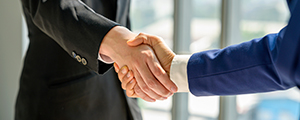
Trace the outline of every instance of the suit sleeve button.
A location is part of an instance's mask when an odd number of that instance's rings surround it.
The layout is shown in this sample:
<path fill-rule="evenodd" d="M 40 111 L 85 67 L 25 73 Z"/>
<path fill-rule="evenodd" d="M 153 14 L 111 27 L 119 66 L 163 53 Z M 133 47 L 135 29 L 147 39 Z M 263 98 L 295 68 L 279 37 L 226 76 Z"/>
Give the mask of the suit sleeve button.
<path fill-rule="evenodd" d="M 81 62 L 82 60 L 80 56 L 79 55 L 76 55 L 75 59 L 76 58 L 78 62 Z"/>
<path fill-rule="evenodd" d="M 76 58 L 76 54 L 73 50 L 72 54 L 74 58 Z"/>
<path fill-rule="evenodd" d="M 87 65 L 87 62 L 85 58 L 80 59 L 82 60 L 82 64 L 85 65 Z"/>

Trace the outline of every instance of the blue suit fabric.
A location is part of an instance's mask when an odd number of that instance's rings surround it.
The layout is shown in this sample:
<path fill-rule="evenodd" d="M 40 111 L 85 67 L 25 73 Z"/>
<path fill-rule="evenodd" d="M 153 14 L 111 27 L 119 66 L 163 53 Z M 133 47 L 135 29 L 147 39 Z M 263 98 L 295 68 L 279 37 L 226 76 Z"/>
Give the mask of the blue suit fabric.
<path fill-rule="evenodd" d="M 250 41 L 235 45 L 229 46 L 223 49 L 218 49 L 201 52 L 193 54 L 189 60 L 187 68 L 189 88 L 192 94 L 196 96 L 225 95 L 232 95 L 272 91 L 279 90 L 285 90 L 296 86 L 300 87 L 300 0 L 287 0 L 291 16 L 287 26 L 280 30 L 280 32 L 275 34 L 269 34 L 261 38 L 254 39 Z"/>

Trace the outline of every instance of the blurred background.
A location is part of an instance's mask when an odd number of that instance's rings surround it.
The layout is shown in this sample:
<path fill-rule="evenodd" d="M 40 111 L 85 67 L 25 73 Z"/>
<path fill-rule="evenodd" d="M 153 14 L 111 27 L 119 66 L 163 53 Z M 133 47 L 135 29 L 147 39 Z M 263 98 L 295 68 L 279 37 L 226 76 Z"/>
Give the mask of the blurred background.
<path fill-rule="evenodd" d="M 208 0 L 132 0 L 131 12 L 132 24 L 132 30 L 137 33 L 144 32 L 160 36 L 164 39 L 168 46 L 174 50 L 179 54 L 190 54 L 204 50 L 220 48 L 261 37 L 270 33 L 276 33 L 287 24 L 290 16 L 286 0 Z M 298 120 L 300 109 L 300 94 L 297 88 L 289 89 L 291 90 L 259 94 L 253 94 L 223 97 L 216 96 L 208 97 L 196 97 L 191 94 L 183 95 L 181 94 L 167 100 L 150 103 L 139 100 L 143 115 L 145 120 L 228 120 Z"/>
<path fill-rule="evenodd" d="M 262 37 L 267 34 L 277 32 L 286 25 L 290 16 L 287 5 L 285 0 L 132 0 L 131 15 L 132 30 L 137 33 L 144 32 L 160 36 L 164 39 L 168 46 L 174 50 L 177 54 L 190 54 L 204 50 L 222 48 L 232 44 L 235 44 L 255 38 Z M 153 103 L 149 103 L 139 99 L 139 104 L 142 109 L 144 120 L 244 120 L 298 120 L 300 109 L 300 93 L 297 88 L 293 88 L 286 91 L 282 91 L 266 93 L 230 96 L 195 97 L 191 94 L 187 93 L 179 93 L 164 101 L 160 101 Z M 26 51 L 28 45 L 26 26 L 22 17 L 20 1 L 16 0 L 0 0 L 0 7 L 0 81 L 0 120 L 12 120 L 14 113 L 14 106 L 18 89 L 19 79 L 22 63 L 22 57 Z"/>

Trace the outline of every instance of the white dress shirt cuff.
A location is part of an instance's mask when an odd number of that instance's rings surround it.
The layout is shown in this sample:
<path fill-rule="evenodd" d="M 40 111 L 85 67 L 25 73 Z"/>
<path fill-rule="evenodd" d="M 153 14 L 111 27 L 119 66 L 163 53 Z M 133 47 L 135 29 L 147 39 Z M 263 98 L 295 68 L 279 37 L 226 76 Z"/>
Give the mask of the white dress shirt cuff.
<path fill-rule="evenodd" d="M 107 56 L 102 54 L 98 54 L 98 60 L 99 60 L 107 64 L 111 64 L 115 62 L 111 59 L 111 58 Z"/>
<path fill-rule="evenodd" d="M 188 61 L 190 57 L 190 55 L 177 55 L 173 58 L 170 70 L 170 77 L 172 81 L 176 84 L 178 88 L 178 92 L 189 92 L 188 82 L 187 73 L 187 67 Z"/>

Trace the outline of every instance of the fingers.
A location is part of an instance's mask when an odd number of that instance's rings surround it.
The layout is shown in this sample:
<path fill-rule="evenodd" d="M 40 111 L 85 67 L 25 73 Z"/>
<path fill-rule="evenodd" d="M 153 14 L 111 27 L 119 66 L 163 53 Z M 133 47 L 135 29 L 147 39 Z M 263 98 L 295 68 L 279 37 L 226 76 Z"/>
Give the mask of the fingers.
<path fill-rule="evenodd" d="M 129 72 L 127 66 L 123 66 L 120 70 L 121 72 L 118 73 L 118 77 L 122 82 L 122 84 L 121 85 L 124 90 L 129 90 L 134 89 L 132 88 L 136 85 L 136 81 L 133 75 L 133 73 L 130 69 Z"/>
<path fill-rule="evenodd" d="M 135 88 L 133 87 L 137 85 L 136 82 L 135 78 L 133 77 L 133 73 L 130 69 L 129 73 L 128 70 L 127 66 L 124 66 L 119 70 L 124 72 L 118 72 L 118 76 L 119 78 L 122 82 L 122 87 L 125 91 L 126 89 L 126 95 L 129 97 L 134 97 L 132 98 L 140 97 L 137 94 L 136 95 L 133 88 Z"/>
<path fill-rule="evenodd" d="M 133 73 L 134 72 L 130 71 L 129 72 L 125 74 L 127 75 L 123 77 L 122 82 L 122 87 L 124 90 L 133 89 L 133 86 L 136 84 L 132 84 L 133 82 L 136 83 L 135 79 L 133 79 Z M 132 87 L 129 86 L 128 88 L 128 85 L 132 85 Z"/>
<path fill-rule="evenodd" d="M 115 63 L 113 64 L 116 72 L 117 74 L 119 71 L 119 66 Z"/>
<path fill-rule="evenodd" d="M 128 97 L 140 97 L 135 93 L 134 88 L 137 84 L 136 85 L 136 81 L 134 78 L 131 80 L 130 81 L 126 86 L 126 93 Z"/>
<path fill-rule="evenodd" d="M 126 95 L 129 97 L 135 98 L 140 97 L 135 93 L 134 88 L 137 84 L 136 85 L 136 80 L 133 78 L 129 80 L 125 80 L 125 79 L 122 81 L 131 81 L 128 83 L 123 82 L 122 85 L 123 87 L 123 83 L 126 89 Z"/>
<path fill-rule="evenodd" d="M 150 59 L 147 63 L 151 71 L 155 76 L 160 83 L 161 84 L 164 86 L 158 85 L 160 86 L 158 86 L 160 90 L 163 94 L 167 94 L 167 97 L 171 96 L 173 93 L 177 92 L 177 88 L 178 89 L 176 85 L 171 81 L 168 75 L 165 71 L 161 66 L 157 60 L 153 61 L 151 60 Z M 168 92 L 171 91 L 172 93 Z M 165 88 L 160 88 L 163 87 Z"/>
<path fill-rule="evenodd" d="M 122 83 L 122 88 L 125 90 L 128 97 L 140 97 L 145 100 L 150 102 L 154 102 L 153 100 L 157 99 L 158 100 L 163 100 L 168 98 L 164 97 L 163 97 L 158 94 L 147 87 L 142 79 L 142 77 L 138 74 L 136 75 L 139 80 L 140 78 L 141 82 L 140 84 L 143 86 L 144 90 L 140 89 L 138 86 L 139 90 L 136 90 L 140 93 L 135 93 L 135 89 L 134 91 L 133 89 L 137 83 L 133 73 L 131 70 L 129 71 L 127 66 L 124 66 L 119 70 L 118 75 L 118 76 Z M 165 91 L 169 92 L 166 90 L 165 90 Z M 165 88 L 160 88 L 163 89 Z M 157 84 L 159 84 L 158 82 Z"/>
<path fill-rule="evenodd" d="M 135 94 L 141 98 L 142 99 L 148 102 L 154 102 L 157 100 L 153 99 L 143 92 L 137 84 L 134 88 L 134 90 Z"/>
<path fill-rule="evenodd" d="M 140 97 L 145 100 L 149 102 L 154 102 L 152 98 L 153 97 L 151 97 L 145 93 L 138 87 L 139 90 L 136 91 L 140 91 L 138 92 L 140 93 L 136 94 L 134 88 L 137 84 L 136 80 L 133 75 L 133 73 L 130 69 L 128 72 L 128 68 L 125 66 L 123 67 L 119 70 L 124 72 L 119 72 L 118 75 L 119 79 L 122 79 L 122 87 L 125 91 L 126 89 L 126 95 L 129 97 Z M 152 96 L 156 99 L 162 100 L 167 99 L 167 98 L 159 96 L 159 95 L 151 91 L 149 94 L 151 94 L 151 96 Z"/>
<path fill-rule="evenodd" d="M 170 79 L 167 73 L 163 70 L 161 66 L 157 60 L 153 61 L 154 60 L 148 60 L 147 62 L 148 66 L 150 69 L 152 73 L 155 77 L 157 82 L 154 82 L 156 85 L 152 87 L 150 86 L 151 82 L 149 83 L 146 78 L 146 84 L 156 92 L 161 95 L 165 97 L 168 97 L 172 95 L 174 93 L 168 88 L 176 87 L 176 86 Z M 161 81 L 163 82 L 160 82 Z"/>
<path fill-rule="evenodd" d="M 138 36 L 133 39 L 127 41 L 127 43 L 128 45 L 133 47 L 136 46 L 137 46 L 144 43 L 145 41 L 146 43 L 147 37 L 139 35 L 141 34 L 141 32 Z"/>
<path fill-rule="evenodd" d="M 137 86 L 135 78 L 133 78 L 130 80 L 129 81 L 125 86 L 127 90 L 129 90 L 133 89 L 136 84 Z"/>
<path fill-rule="evenodd" d="M 128 72 L 128 68 L 127 66 L 123 66 L 120 70 L 121 72 L 118 73 L 118 77 L 122 83 L 121 85 L 124 90 L 133 89 L 134 85 L 136 84 L 136 80 L 134 78 L 133 73 L 130 69 Z"/>
<path fill-rule="evenodd" d="M 141 44 L 147 44 L 151 46 L 152 46 L 152 41 L 151 41 L 147 38 L 151 35 L 147 35 L 147 37 L 145 33 L 141 33 L 133 39 L 127 41 L 127 43 L 128 45 L 133 47 L 136 46 L 140 45 Z"/>
<path fill-rule="evenodd" d="M 134 98 L 138 98 L 139 96 L 135 93 L 134 89 L 129 89 L 127 90 L 126 91 L 126 95 L 129 97 Z"/>
<path fill-rule="evenodd" d="M 178 89 L 176 85 L 170 80 L 168 75 L 165 71 L 161 66 L 157 59 L 154 61 L 150 61 L 154 59 L 149 59 L 151 60 L 147 62 L 148 65 L 151 70 L 151 71 L 154 75 L 164 87 L 168 89 L 170 91 L 174 93 L 177 92 Z M 155 45 L 157 45 L 157 43 L 160 43 L 161 38 L 151 35 L 149 35 L 144 33 L 140 33 L 136 38 L 131 40 L 127 41 L 127 44 L 131 46 L 136 46 L 142 44 L 147 44 L 155 48 Z M 155 91 L 161 94 L 159 95 L 166 95 L 166 91 L 161 91 L 164 89 L 160 88 L 160 91 Z M 162 64 L 164 65 L 167 63 L 163 61 L 159 61 L 164 63 Z M 144 73 L 141 73 L 142 77 L 144 77 L 143 74 Z M 163 52 L 161 51 L 156 51 L 156 53 L 159 52 Z M 149 82 L 145 81 L 147 83 L 148 86 L 149 84 Z M 164 68 L 167 68 L 167 66 L 164 66 Z M 157 86 L 160 87 L 160 86 L 161 85 Z M 150 86 L 149 86 L 150 88 L 152 87 Z M 160 60 L 162 60 L 161 58 Z M 168 69 L 167 71 L 169 71 Z M 143 79 L 145 80 L 145 78 Z M 155 49 L 154 50 L 155 52 Z"/>
<path fill-rule="evenodd" d="M 137 68 L 139 73 L 140 73 L 141 76 L 144 81 L 145 85 L 143 85 L 139 84 L 139 85 L 143 91 L 147 93 L 149 91 L 153 91 L 161 96 L 165 97 L 169 97 L 172 93 L 166 89 L 163 85 L 161 85 L 159 81 L 156 80 L 156 79 L 151 72 L 148 67 L 147 64 L 142 64 L 142 66 Z M 149 88 L 152 89 L 147 91 L 144 89 L 149 89 Z M 149 95 L 150 95 L 151 98 L 152 96 L 153 95 L 148 94 Z"/>
<path fill-rule="evenodd" d="M 134 70 L 134 75 L 137 83 L 140 89 L 141 90 L 135 90 L 137 95 L 141 97 L 142 99 L 143 95 L 145 98 L 145 95 L 142 94 L 145 94 L 151 98 L 154 99 L 158 100 L 162 100 L 167 99 L 167 98 L 160 95 L 155 92 L 150 88 L 148 86 L 150 85 L 147 85 L 144 81 L 145 79 L 141 77 L 140 73 L 136 70 Z M 152 82 L 153 78 L 149 79 L 148 79 L 151 83 L 149 83 L 153 85 L 153 81 Z M 155 79 L 155 82 L 157 82 L 156 84 L 159 84 Z M 153 76 L 152 74 L 151 76 Z"/>

